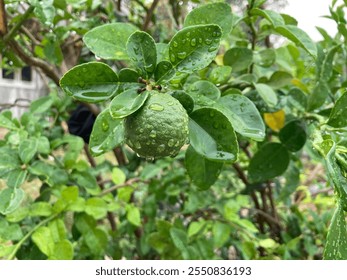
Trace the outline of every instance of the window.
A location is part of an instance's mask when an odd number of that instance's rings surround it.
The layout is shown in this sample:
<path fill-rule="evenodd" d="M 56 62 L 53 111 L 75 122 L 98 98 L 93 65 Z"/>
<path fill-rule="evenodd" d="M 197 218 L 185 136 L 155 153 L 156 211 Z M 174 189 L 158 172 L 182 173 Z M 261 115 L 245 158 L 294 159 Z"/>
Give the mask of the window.
<path fill-rule="evenodd" d="M 26 66 L 22 68 L 21 73 L 21 77 L 22 81 L 29 81 L 29 83 L 32 79 L 32 75 L 31 68 L 30 66 Z"/>
<path fill-rule="evenodd" d="M 13 81 L 14 77 L 14 72 L 10 70 L 6 69 L 2 69 L 2 77 L 5 79 L 12 79 Z"/>

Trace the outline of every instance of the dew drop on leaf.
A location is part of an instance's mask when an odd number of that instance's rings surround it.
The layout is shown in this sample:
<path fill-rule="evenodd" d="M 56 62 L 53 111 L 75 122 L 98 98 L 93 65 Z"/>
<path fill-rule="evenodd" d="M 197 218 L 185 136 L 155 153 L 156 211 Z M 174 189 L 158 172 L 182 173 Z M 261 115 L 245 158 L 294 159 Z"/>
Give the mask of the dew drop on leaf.
<path fill-rule="evenodd" d="M 192 47 L 193 45 L 193 47 L 196 46 L 196 40 L 197 39 L 193 38 L 190 43 Z"/>
<path fill-rule="evenodd" d="M 171 54 L 170 57 L 171 62 L 174 63 L 176 60 L 176 58 L 174 54 Z"/>
<path fill-rule="evenodd" d="M 217 47 L 215 46 L 211 47 L 207 50 L 210 52 L 214 52 L 213 51 L 217 50 Z"/>
<path fill-rule="evenodd" d="M 206 40 L 205 38 L 205 41 L 206 45 L 210 45 L 212 42 L 212 40 L 207 38 Z"/>
<path fill-rule="evenodd" d="M 178 47 L 178 43 L 175 41 L 174 40 L 173 45 L 174 47 Z"/>
<path fill-rule="evenodd" d="M 109 126 L 108 122 L 104 121 L 103 123 L 102 121 L 102 130 L 106 132 L 109 128 Z"/>
<path fill-rule="evenodd" d="M 181 52 L 177 54 L 178 58 L 180 59 L 184 59 L 187 55 L 187 53 L 185 52 Z"/>

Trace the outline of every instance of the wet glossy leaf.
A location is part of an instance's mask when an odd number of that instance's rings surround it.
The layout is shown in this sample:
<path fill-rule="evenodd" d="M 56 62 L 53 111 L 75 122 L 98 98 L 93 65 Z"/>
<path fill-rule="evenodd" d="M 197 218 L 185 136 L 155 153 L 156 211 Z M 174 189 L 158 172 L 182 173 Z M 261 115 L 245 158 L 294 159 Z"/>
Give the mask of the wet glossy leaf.
<path fill-rule="evenodd" d="M 124 140 L 124 134 L 123 119 L 115 119 L 111 117 L 109 109 L 107 108 L 98 115 L 95 121 L 92 132 L 90 138 L 89 147 L 91 152 L 93 156 L 97 156 L 111 150 L 115 147 L 121 144 Z"/>
<path fill-rule="evenodd" d="M 262 98 L 266 104 L 270 107 L 274 107 L 277 105 L 278 101 L 276 93 L 271 87 L 265 84 L 259 83 L 254 85 L 258 93 Z"/>
<path fill-rule="evenodd" d="M 126 47 L 128 55 L 134 65 L 139 72 L 142 77 L 147 79 L 151 77 L 154 72 L 156 67 L 157 59 L 156 47 L 154 39 L 147 33 L 142 31 L 135 31 L 129 38 Z"/>
<path fill-rule="evenodd" d="M 118 86 L 118 77 L 116 73 L 107 65 L 103 63 L 97 62 L 90 62 L 76 66 L 71 69 L 61 78 L 60 83 L 61 88 L 70 96 L 78 100 L 85 102 L 99 102 L 107 100 L 111 98 L 116 93 Z"/>
<path fill-rule="evenodd" d="M 231 76 L 232 68 L 229 66 L 219 66 L 214 68 L 213 68 L 209 76 L 209 80 L 213 83 L 217 85 L 226 83 L 230 78 Z"/>
<path fill-rule="evenodd" d="M 269 67 L 275 63 L 276 59 L 276 52 L 272 49 L 265 49 L 258 52 L 255 52 L 253 56 L 253 62 L 263 67 Z"/>
<path fill-rule="evenodd" d="M 215 101 L 216 101 L 220 98 L 221 94 L 219 89 L 212 83 L 208 81 L 202 80 L 200 80 L 191 85 L 188 89 L 187 92 L 194 100 L 194 104 L 201 106 L 208 106 L 213 105 Z"/>
<path fill-rule="evenodd" d="M 89 193 L 93 195 L 100 193 L 100 189 L 97 183 L 95 176 L 88 171 L 80 172 L 75 170 L 71 175 L 71 178 L 75 181 L 77 185 L 83 188 Z"/>
<path fill-rule="evenodd" d="M 328 231 L 327 240 L 325 246 L 323 259 L 328 260 L 347 260 L 347 230 L 345 214 L 343 207 L 339 204 L 334 214 Z"/>
<path fill-rule="evenodd" d="M 264 120 L 267 125 L 274 131 L 278 132 L 279 131 L 284 127 L 285 121 L 285 114 L 284 110 L 279 110 L 279 111 L 272 113 L 264 113 Z"/>
<path fill-rule="evenodd" d="M 329 125 L 336 128 L 346 127 L 347 125 L 347 109 L 346 111 L 347 105 L 347 95 L 345 92 L 336 102 L 334 107 L 333 108 L 329 117 L 328 124 Z"/>
<path fill-rule="evenodd" d="M 96 220 L 101 219 L 105 217 L 107 213 L 107 203 L 101 198 L 97 197 L 93 197 L 86 200 L 85 208 L 85 212 Z"/>
<path fill-rule="evenodd" d="M 290 73 L 282 71 L 277 71 L 272 74 L 268 83 L 266 83 L 274 89 L 279 89 L 289 85 L 291 85 L 291 80 L 292 82 L 293 77 Z"/>
<path fill-rule="evenodd" d="M 156 85 L 157 84 L 159 84 L 163 82 L 164 81 L 168 81 L 175 76 L 175 71 L 173 68 L 172 64 L 168 61 L 163 61 L 159 62 L 156 68 L 154 76 L 155 76 Z"/>
<path fill-rule="evenodd" d="M 97 56 L 104 59 L 111 59 L 124 60 L 129 59 L 126 50 L 126 44 L 131 34 L 138 30 L 134 25 L 127 23 L 110 23 L 112 24 L 107 24 L 94 28 L 86 33 L 83 38 L 83 40 L 88 48 Z"/>
<path fill-rule="evenodd" d="M 33 138 L 23 140 L 19 146 L 19 156 L 21 159 L 23 163 L 27 163 L 33 158 L 37 151 L 38 145 L 37 139 Z"/>
<path fill-rule="evenodd" d="M 0 113 L 0 127 L 6 128 L 12 130 L 12 129 L 14 130 L 18 129 L 14 122 L 9 118 L 8 117 L 5 113 L 1 112 L 3 113 Z"/>
<path fill-rule="evenodd" d="M 207 24 L 215 24 L 220 26 L 223 32 L 223 36 L 227 36 L 230 32 L 233 24 L 233 16 L 231 12 L 231 8 L 228 4 L 220 2 L 215 3 L 211 3 L 197 7 L 190 12 L 185 19 L 184 23 L 184 27 L 196 25 Z"/>
<path fill-rule="evenodd" d="M 316 85 L 311 94 L 309 95 L 308 100 L 307 110 L 310 111 L 312 111 L 320 107 L 324 104 L 326 100 L 329 95 L 330 91 L 329 87 L 326 82 L 322 81 L 319 81 Z"/>
<path fill-rule="evenodd" d="M 169 44 L 169 53 L 170 61 L 178 72 L 189 73 L 203 69 L 211 63 L 215 57 L 219 47 L 221 35 L 222 35 L 220 27 L 212 24 L 210 25 L 202 25 L 187 27 L 176 33 Z"/>
<path fill-rule="evenodd" d="M 185 160 L 185 165 L 188 173 L 193 183 L 203 190 L 207 189 L 211 187 L 215 182 L 218 178 L 224 164 L 221 162 L 210 161 L 203 156 L 197 153 L 191 145 L 186 151 Z"/>
<path fill-rule="evenodd" d="M 184 91 L 182 90 L 178 90 L 173 92 L 172 91 L 172 96 L 178 100 L 182 105 L 184 107 L 188 114 L 192 112 L 194 108 L 194 101 L 192 97 Z"/>
<path fill-rule="evenodd" d="M 238 149 L 238 144 L 234 130 L 228 118 L 218 110 L 211 108 L 202 108 L 195 110 L 190 116 L 189 127 L 190 133 L 189 131 L 190 144 L 192 145 L 196 152 L 208 159 L 213 161 L 228 162 L 233 162 L 237 159 Z"/>
<path fill-rule="evenodd" d="M 253 53 L 250 49 L 246 48 L 239 47 L 235 47 L 228 50 L 226 52 L 223 59 L 224 65 L 231 66 L 233 72 L 237 72 L 245 70 L 252 64 L 253 60 Z"/>
<path fill-rule="evenodd" d="M 256 8 L 251 10 L 251 15 L 257 15 L 267 19 L 271 24 L 274 27 L 285 25 L 285 22 L 282 16 L 276 12 L 275 11 L 259 9 L 260 8 Z"/>
<path fill-rule="evenodd" d="M 341 45 L 337 45 L 337 46 L 332 47 L 325 56 L 322 64 L 321 68 L 318 68 L 321 70 L 319 74 L 319 80 L 322 81 L 329 81 L 333 73 L 333 69 L 334 57 L 337 52 L 341 47 Z"/>
<path fill-rule="evenodd" d="M 231 94 L 223 96 L 219 99 L 216 106 L 226 115 L 234 127 L 235 131 L 246 137 L 248 137 L 257 141 L 262 141 L 265 136 L 265 126 L 263 121 L 257 109 L 253 103 L 246 97 L 242 95 L 236 94 Z"/>
<path fill-rule="evenodd" d="M 54 100 L 50 97 L 52 96 L 45 96 L 33 101 L 30 105 L 30 112 L 34 114 L 36 113 L 36 114 L 45 112 L 50 109 L 50 108 L 52 105 Z"/>
<path fill-rule="evenodd" d="M 150 91 L 145 91 L 141 93 L 137 93 L 137 89 L 132 89 L 125 91 L 115 97 L 112 101 L 110 105 L 110 113 L 112 117 L 113 118 L 118 119 L 123 118 L 135 112 L 142 107 L 149 95 Z"/>
<path fill-rule="evenodd" d="M 19 188 L 7 188 L 0 191 L 0 213 L 4 215 L 8 214 L 16 210 L 20 205 L 25 196 L 25 194 L 23 190 Z"/>
<path fill-rule="evenodd" d="M 138 81 L 140 76 L 138 72 L 132 69 L 128 68 L 123 68 L 119 71 L 118 76 L 119 74 L 119 86 L 117 92 L 118 93 L 120 93 L 125 91 L 129 89 L 135 88 L 137 89 L 144 86 L 140 83 Z"/>
<path fill-rule="evenodd" d="M 169 49 L 168 44 L 164 43 L 156 43 L 157 57 L 157 62 L 160 62 L 164 60 L 168 61 L 169 59 Z"/>
<path fill-rule="evenodd" d="M 279 134 L 280 141 L 284 144 L 288 150 L 294 152 L 298 151 L 305 145 L 307 136 L 306 133 L 304 126 L 302 122 L 297 120 L 295 120 L 286 124 L 281 130 Z"/>
<path fill-rule="evenodd" d="M 7 186 L 11 188 L 17 188 L 21 186 L 25 181 L 27 174 L 27 170 L 23 170 L 20 168 L 16 168 L 18 169 L 13 170 L 8 173 L 7 172 L 6 178 Z"/>
<path fill-rule="evenodd" d="M 269 179 L 279 176 L 285 172 L 289 164 L 290 159 L 289 154 L 286 148 L 282 144 L 278 143 L 267 143 L 261 147 L 253 157 L 250 162 L 248 170 L 248 175 L 251 182 L 263 182 Z"/>
<path fill-rule="evenodd" d="M 278 26 L 275 28 L 276 32 L 285 37 L 293 42 L 298 46 L 301 47 L 309 54 L 314 58 L 318 57 L 317 56 L 317 49 L 315 44 L 308 35 L 304 31 L 297 27 L 292 25 L 288 25 L 284 26 Z"/>
<path fill-rule="evenodd" d="M 303 112 L 306 110 L 307 104 L 307 97 L 303 91 L 298 88 L 292 88 L 288 93 L 287 101 L 291 106 L 300 111 Z"/>

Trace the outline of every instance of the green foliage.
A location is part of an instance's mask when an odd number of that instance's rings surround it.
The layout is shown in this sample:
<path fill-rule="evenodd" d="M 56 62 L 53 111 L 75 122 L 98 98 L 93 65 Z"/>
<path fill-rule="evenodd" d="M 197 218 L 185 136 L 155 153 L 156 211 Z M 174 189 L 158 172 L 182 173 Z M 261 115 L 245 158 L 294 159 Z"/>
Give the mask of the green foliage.
<path fill-rule="evenodd" d="M 183 26 L 182 30 L 175 30 L 169 20 L 165 21 L 153 13 L 148 26 L 141 12 L 147 4 L 141 1 L 129 1 L 128 18 L 114 10 L 112 1 L 88 1 L 82 6 L 79 1 L 67 1 L 73 12 L 65 11 L 65 1 L 29 1 L 30 7 L 27 17 L 37 17 L 41 27 L 49 30 L 38 45 L 29 37 L 15 37 L 22 46 L 35 45 L 35 56 L 51 64 L 51 70 L 67 63 L 66 49 L 77 42 L 85 44 L 75 65 L 60 78 L 60 88 L 51 85 L 50 94 L 31 103 L 29 110 L 16 120 L 9 111 L 0 111 L 0 125 L 6 135 L 0 141 L 0 258 L 15 259 L 176 259 L 346 259 L 347 161 L 346 116 L 346 31 L 341 20 L 342 8 L 332 4 L 331 17 L 337 24 L 339 32 L 334 38 L 319 28 L 324 40 L 314 43 L 292 17 L 261 8 L 266 1 L 250 1 L 242 16 L 234 14 L 229 4 L 222 2 L 211 3 L 195 7 L 184 19 L 174 13 L 175 26 Z M 100 112 L 96 117 L 88 144 L 80 137 L 66 133 L 66 123 L 77 102 L 96 103 Z M 22 64 L 9 43 L 3 59 L 14 65 Z M 282 47 L 271 46 L 271 33 L 289 39 Z M 78 40 L 64 41 L 70 34 L 79 34 Z M 76 20 L 75 15 L 79 13 L 89 15 L 85 20 Z M 185 3 L 180 9 L 184 15 L 188 7 Z M 62 21 L 71 20 L 68 27 Z M 1 47 L 8 42 L 0 40 Z M 95 104 L 87 104 L 95 110 Z M 327 171 L 325 176 L 321 162 Z M 336 212 L 332 212 L 336 200 Z"/>

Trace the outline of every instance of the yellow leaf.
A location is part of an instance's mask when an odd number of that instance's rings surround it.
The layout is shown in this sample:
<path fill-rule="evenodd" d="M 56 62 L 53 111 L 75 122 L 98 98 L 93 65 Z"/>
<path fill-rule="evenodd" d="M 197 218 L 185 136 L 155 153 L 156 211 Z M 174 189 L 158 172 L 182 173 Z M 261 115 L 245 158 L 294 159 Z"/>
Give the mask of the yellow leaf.
<path fill-rule="evenodd" d="M 296 78 L 292 79 L 291 83 L 295 86 L 302 90 L 303 92 L 308 93 L 309 91 L 309 90 L 305 84 L 300 80 Z"/>
<path fill-rule="evenodd" d="M 266 122 L 267 126 L 271 128 L 272 130 L 277 132 L 283 128 L 285 121 L 285 113 L 283 110 L 279 110 L 279 111 L 272 113 L 265 113 L 264 116 L 265 124 Z"/>
<path fill-rule="evenodd" d="M 220 54 L 216 56 L 215 61 L 217 65 L 222 66 L 225 64 L 223 62 L 224 54 Z"/>

